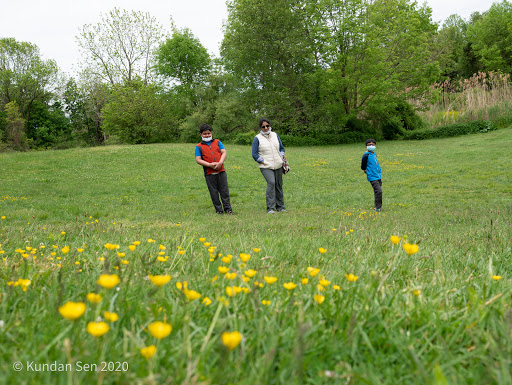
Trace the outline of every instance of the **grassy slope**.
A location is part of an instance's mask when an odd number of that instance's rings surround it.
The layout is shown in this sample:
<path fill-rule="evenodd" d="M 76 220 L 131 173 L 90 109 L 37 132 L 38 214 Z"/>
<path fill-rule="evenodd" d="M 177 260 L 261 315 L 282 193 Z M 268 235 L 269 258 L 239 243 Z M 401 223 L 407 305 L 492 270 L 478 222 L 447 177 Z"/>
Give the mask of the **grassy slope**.
<path fill-rule="evenodd" d="M 265 213 L 264 181 L 245 146 L 228 146 L 227 170 L 235 216 L 215 216 L 200 167 L 193 160 L 193 146 L 180 144 L 111 147 L 51 152 L 0 154 L 0 217 L 0 241 L 7 257 L 0 269 L 5 281 L 25 276 L 34 282 L 26 293 L 4 285 L 0 313 L 8 332 L 0 332 L 2 370 L 12 375 L 11 358 L 32 359 L 33 352 L 55 341 L 39 360 L 78 360 L 95 362 L 109 354 L 117 360 L 130 361 L 130 373 L 108 374 L 104 383 L 123 381 L 135 382 L 151 374 L 151 367 L 173 383 L 183 381 L 191 364 L 184 352 L 189 345 L 194 359 L 199 356 L 197 378 L 219 383 L 338 383 L 349 379 L 355 383 L 431 383 L 446 376 L 450 383 L 511 383 L 511 298 L 512 158 L 505 149 L 512 147 L 512 129 L 505 129 L 490 133 L 442 140 L 379 143 L 377 151 L 383 171 L 384 211 L 379 214 L 371 213 L 373 193 L 359 167 L 364 145 L 286 149 L 292 172 L 283 178 L 288 213 L 270 216 Z M 122 319 L 105 337 L 104 346 L 85 335 L 85 315 L 81 325 L 66 335 L 74 345 L 68 354 L 60 332 L 70 323 L 59 316 L 55 309 L 65 300 L 84 300 L 102 269 L 111 270 L 96 263 L 105 242 L 127 244 L 152 238 L 174 251 L 178 245 L 188 249 L 184 257 L 174 256 L 170 265 L 150 263 L 143 259 L 157 251 L 146 246 L 121 273 L 131 286 L 122 292 L 123 300 L 115 308 Z M 216 297 L 224 295 L 224 283 L 209 284 L 220 261 L 208 262 L 208 255 L 197 239 L 203 235 L 224 254 L 236 254 L 262 248 L 249 265 L 263 274 L 279 276 L 279 284 L 252 293 L 249 299 L 233 298 L 228 308 L 222 308 L 211 339 L 199 353 L 217 307 Z M 87 245 L 82 260 L 84 270 L 80 275 L 69 257 L 60 273 L 44 251 L 35 263 L 26 263 L 13 254 L 15 248 L 41 244 L 76 247 Z M 163 306 L 174 327 L 173 335 L 159 345 L 160 356 L 147 367 L 137 348 L 151 342 L 141 328 L 153 319 L 161 319 L 157 307 Z M 307 266 L 319 267 L 327 279 L 342 286 L 341 292 L 329 291 L 322 306 L 310 299 L 315 292 L 314 280 L 292 300 L 281 283 L 305 278 Z M 215 301 L 210 307 L 184 305 L 173 283 L 182 279 Z M 218 334 L 223 330 L 239 330 L 246 336 L 242 347 L 229 355 L 219 347 Z M 153 297 L 142 277 L 148 273 L 169 272 L 174 278 L 168 289 Z M 410 257 L 388 242 L 393 233 L 420 245 L 420 252 Z M 36 383 L 47 374 L 24 373 L 21 378 Z M 70 381 L 91 381 L 91 373 L 74 373 Z M 59 330 L 34 332 L 44 322 L 58 325 Z M 354 284 L 348 284 L 343 275 L 352 272 L 361 278 Z M 268 310 L 258 305 L 261 299 L 273 300 Z M 490 273 L 503 276 L 502 281 L 491 281 Z M 422 294 L 416 298 L 411 292 L 421 288 Z M 63 384 L 71 377 L 62 375 Z M 319 246 L 328 250 L 320 255 Z"/>

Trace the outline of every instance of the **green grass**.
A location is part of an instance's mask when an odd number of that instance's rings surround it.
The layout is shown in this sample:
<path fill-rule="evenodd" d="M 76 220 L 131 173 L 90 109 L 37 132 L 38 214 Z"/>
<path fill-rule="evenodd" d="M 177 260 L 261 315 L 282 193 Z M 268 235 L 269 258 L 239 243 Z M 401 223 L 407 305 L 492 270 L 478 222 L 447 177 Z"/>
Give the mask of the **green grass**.
<path fill-rule="evenodd" d="M 287 213 L 267 215 L 265 208 L 265 182 L 251 157 L 249 147 L 229 145 L 226 166 L 235 216 L 218 216 L 213 209 L 200 166 L 194 162 L 193 145 L 173 144 L 104 147 L 44 152 L 0 154 L 0 218 L 0 258 L 1 295 L 0 304 L 0 383 L 115 384 L 119 383 L 152 384 L 512 384 L 512 269 L 511 265 L 512 193 L 511 128 L 488 133 L 440 140 L 377 143 L 377 152 L 383 171 L 384 211 L 373 213 L 373 191 L 359 167 L 364 145 L 286 149 L 292 171 L 283 178 Z M 101 318 L 107 309 L 120 315 L 104 336 L 96 338 L 86 332 L 87 323 Z M 77 321 L 68 321 L 57 310 L 67 301 L 85 301 L 88 310 Z M 128 371 L 93 372 L 77 369 L 104 361 L 128 363 Z M 249 268 L 259 272 L 248 284 L 238 277 L 229 282 L 216 268 L 225 264 L 240 275 Z M 172 333 L 158 342 L 146 328 L 156 320 L 172 323 Z M 240 345 L 230 352 L 223 346 L 220 335 L 225 331 L 239 331 L 244 336 Z M 199 300 L 189 302 L 175 284 L 183 282 L 212 301 L 208 307 Z M 394 234 L 419 245 L 419 252 L 410 256 L 389 241 Z M 119 289 L 103 289 L 95 283 L 102 272 L 120 275 Z M 63 372 L 27 370 L 26 364 L 68 364 L 75 370 Z M 147 279 L 148 274 L 171 274 L 171 282 L 157 290 Z M 140 347 L 156 344 L 158 352 L 149 361 L 140 354 Z M 96 306 L 85 299 L 88 292 L 101 293 L 104 299 Z M 251 289 L 229 298 L 225 290 L 228 285 Z M 203 237 L 216 247 L 214 261 L 198 238 Z M 11 284 L 21 277 L 31 281 L 26 291 Z M 38 252 L 25 259 L 15 249 L 37 248 Z M 156 260 L 160 245 L 166 246 L 167 262 Z M 320 275 L 331 282 L 322 293 L 317 287 Z M 252 255 L 246 266 L 241 266 L 240 252 Z M 321 269 L 317 277 L 308 276 L 308 266 Z M 279 278 L 274 285 L 265 284 L 264 275 Z M 298 284 L 292 292 L 282 287 L 285 281 Z M 120 244 L 119 250 L 106 250 L 105 243 Z M 26 367 L 18 373 L 12 367 L 17 360 Z M 315 293 L 326 297 L 321 305 L 313 300 Z M 229 253 L 234 256 L 229 265 L 220 260 Z M 142 242 L 134 251 L 127 250 L 132 241 Z M 350 283 L 344 275 L 352 273 L 359 279 Z M 62 254 L 62 247 L 69 246 L 71 252 Z M 255 288 L 254 280 L 264 284 Z"/>

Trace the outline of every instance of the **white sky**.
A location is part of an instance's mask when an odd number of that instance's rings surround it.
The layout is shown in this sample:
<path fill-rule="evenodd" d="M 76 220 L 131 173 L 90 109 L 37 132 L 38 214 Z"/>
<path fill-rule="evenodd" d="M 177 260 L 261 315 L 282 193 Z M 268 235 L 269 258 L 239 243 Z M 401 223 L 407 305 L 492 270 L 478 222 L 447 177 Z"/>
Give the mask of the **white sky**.
<path fill-rule="evenodd" d="M 166 31 L 170 31 L 170 21 L 171 17 L 178 28 L 188 27 L 212 55 L 219 56 L 219 49 L 223 36 L 222 26 L 227 18 L 226 0 L 88 0 L 84 1 L 62 0 L 0 0 L 0 38 L 13 37 L 17 40 L 31 42 L 38 46 L 44 59 L 54 59 L 62 70 L 71 74 L 79 61 L 79 52 L 75 38 L 83 24 L 95 24 L 101 21 L 101 14 L 106 14 L 115 7 L 128 10 L 148 12 L 157 19 Z M 484 12 L 495 2 L 491 0 L 426 0 L 427 4 L 433 9 L 433 20 L 440 22 L 452 14 L 457 14 L 466 19 L 475 11 Z M 419 5 L 424 0 L 418 0 Z"/>

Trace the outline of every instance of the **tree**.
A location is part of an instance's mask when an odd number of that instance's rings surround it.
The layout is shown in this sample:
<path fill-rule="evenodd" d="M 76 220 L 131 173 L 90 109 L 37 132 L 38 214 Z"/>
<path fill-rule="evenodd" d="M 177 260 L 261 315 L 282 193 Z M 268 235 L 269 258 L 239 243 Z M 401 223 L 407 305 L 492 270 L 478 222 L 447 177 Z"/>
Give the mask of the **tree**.
<path fill-rule="evenodd" d="M 147 85 L 151 76 L 151 69 L 154 63 L 154 51 L 163 39 L 162 28 L 151 14 L 134 11 L 129 12 L 115 8 L 103 17 L 101 22 L 95 25 L 88 24 L 83 26 L 77 39 L 78 44 L 82 51 L 90 71 L 105 81 L 111 84 L 119 84 L 139 78 Z"/>
<path fill-rule="evenodd" d="M 198 39 L 187 29 L 180 31 L 175 29 L 171 38 L 166 40 L 158 49 L 156 56 L 156 61 L 155 70 L 160 74 L 173 80 L 178 82 L 187 89 L 191 89 L 205 79 L 209 71 L 211 60 L 207 50 L 203 47 Z"/>
<path fill-rule="evenodd" d="M 25 124 L 24 120 L 19 111 L 19 107 L 17 105 L 15 101 L 5 104 L 5 141 L 7 146 L 15 150 L 26 150 L 28 147 L 27 139 L 25 133 Z"/>
<path fill-rule="evenodd" d="M 178 135 L 177 125 L 168 114 L 169 106 L 165 98 L 154 85 L 144 85 L 141 80 L 136 79 L 123 85 L 115 85 L 102 111 L 104 132 L 108 135 L 116 135 L 122 143 L 136 144 L 162 142 L 177 139 Z"/>
<path fill-rule="evenodd" d="M 23 118 L 27 123 L 30 118 L 31 107 L 35 100 L 47 101 L 60 90 L 62 81 L 55 61 L 41 59 L 38 47 L 33 44 L 25 42 L 19 42 L 12 38 L 4 38 L 0 40 L 0 105 L 4 105 L 14 101 L 20 109 Z"/>

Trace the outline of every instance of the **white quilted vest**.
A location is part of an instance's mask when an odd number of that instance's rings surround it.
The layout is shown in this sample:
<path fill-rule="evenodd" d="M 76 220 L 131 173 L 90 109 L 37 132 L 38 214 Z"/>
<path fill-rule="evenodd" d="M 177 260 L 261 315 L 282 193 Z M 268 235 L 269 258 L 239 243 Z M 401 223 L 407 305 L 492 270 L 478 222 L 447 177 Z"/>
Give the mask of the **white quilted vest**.
<path fill-rule="evenodd" d="M 275 170 L 282 167 L 283 161 L 280 155 L 279 150 L 279 141 L 276 133 L 270 131 L 270 135 L 262 135 L 260 132 L 257 136 L 259 143 L 258 155 L 262 157 L 265 163 L 259 165 L 260 168 L 263 168 Z"/>

